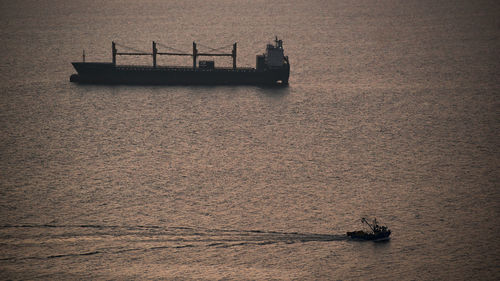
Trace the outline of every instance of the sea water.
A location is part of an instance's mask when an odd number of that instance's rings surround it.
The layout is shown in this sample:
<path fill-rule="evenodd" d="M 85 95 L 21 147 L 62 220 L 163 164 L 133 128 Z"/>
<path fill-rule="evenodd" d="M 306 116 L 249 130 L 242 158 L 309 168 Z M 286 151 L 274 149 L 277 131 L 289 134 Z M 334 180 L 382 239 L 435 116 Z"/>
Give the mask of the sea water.
<path fill-rule="evenodd" d="M 187 1 L 18 1 L 0 2 L 0 279 L 83 279 L 130 280 L 164 279 L 291 280 L 500 280 L 499 236 L 500 228 L 499 145 L 500 4 L 496 1 L 412 1 L 392 0 L 370 1 L 245 1 L 241 0 Z M 206 51 L 238 42 L 238 66 L 255 67 L 255 59 L 277 35 L 282 40 L 291 65 L 290 86 L 282 88 L 244 86 L 182 87 L 77 85 L 69 82 L 73 61 L 81 61 L 84 49 L 87 61 L 111 62 L 111 40 L 149 53 L 152 40 L 189 53 L 194 40 Z M 360 217 L 377 218 L 392 230 L 391 241 L 383 243 L 350 241 L 344 232 L 361 229 Z M 118 64 L 152 64 L 152 57 L 118 57 Z M 190 65 L 190 58 L 160 57 L 159 65 Z M 217 66 L 232 65 L 231 58 L 214 58 Z"/>

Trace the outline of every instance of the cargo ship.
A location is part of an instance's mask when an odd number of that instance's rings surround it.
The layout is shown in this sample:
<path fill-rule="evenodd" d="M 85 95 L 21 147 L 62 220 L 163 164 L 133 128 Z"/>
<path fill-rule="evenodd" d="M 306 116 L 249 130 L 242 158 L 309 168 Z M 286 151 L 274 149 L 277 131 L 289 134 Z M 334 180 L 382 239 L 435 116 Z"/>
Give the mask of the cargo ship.
<path fill-rule="evenodd" d="M 81 62 L 71 62 L 77 73 L 70 76 L 70 82 L 94 84 L 130 84 L 153 85 L 288 85 L 290 69 L 288 57 L 284 55 L 283 42 L 276 37 L 274 44 L 267 44 L 265 53 L 256 56 L 256 68 L 236 67 L 237 43 L 233 43 L 232 53 L 203 53 L 198 51 L 197 45 L 194 41 L 192 54 L 178 51 L 174 52 L 159 52 L 157 47 L 160 43 L 152 42 L 152 52 L 118 52 L 116 43 L 112 41 L 112 62 L 85 62 L 85 51 Z M 191 56 L 193 61 L 192 66 L 163 66 L 157 65 L 157 57 L 162 55 L 171 56 Z M 139 56 L 152 56 L 152 65 L 148 66 L 130 65 L 118 65 L 115 58 L 120 55 Z M 199 57 L 220 57 L 223 56 L 232 57 L 233 61 L 232 67 L 216 67 L 213 60 L 198 60 Z"/>

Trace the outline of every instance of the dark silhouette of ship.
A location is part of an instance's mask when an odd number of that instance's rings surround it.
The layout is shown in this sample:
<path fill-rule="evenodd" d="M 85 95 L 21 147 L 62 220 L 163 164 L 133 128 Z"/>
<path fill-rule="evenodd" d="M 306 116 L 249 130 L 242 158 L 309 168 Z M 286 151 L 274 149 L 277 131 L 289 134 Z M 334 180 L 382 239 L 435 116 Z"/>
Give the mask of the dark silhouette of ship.
<path fill-rule="evenodd" d="M 364 218 L 360 220 L 367 225 L 368 225 L 371 231 L 368 232 L 361 230 L 356 231 L 352 232 L 347 232 L 347 236 L 351 237 L 352 239 L 365 240 L 381 241 L 390 240 L 389 235 L 390 237 L 391 231 L 386 227 L 388 226 L 380 226 L 375 218 L 371 224 Z"/>
<path fill-rule="evenodd" d="M 78 74 L 71 75 L 70 82 L 97 84 L 132 84 L 155 85 L 288 85 L 290 66 L 288 57 L 284 55 L 283 42 L 276 37 L 275 44 L 268 44 L 264 54 L 256 56 L 256 68 L 248 68 L 236 67 L 237 43 L 233 44 L 232 53 L 200 53 L 197 48 L 197 44 L 193 42 L 193 53 L 173 52 L 158 52 L 157 43 L 153 42 L 152 47 L 152 53 L 140 52 L 117 52 L 116 43 L 112 41 L 112 63 L 94 62 L 85 62 L 85 52 L 82 62 L 71 62 Z M 153 56 L 153 66 L 123 65 L 116 65 L 116 55 L 139 55 Z M 191 56 L 193 60 L 193 66 L 160 66 L 156 63 L 158 55 L 181 56 Z M 197 58 L 205 56 L 213 57 L 224 56 L 233 57 L 233 67 L 216 67 L 213 60 L 200 60 L 197 65 Z"/>

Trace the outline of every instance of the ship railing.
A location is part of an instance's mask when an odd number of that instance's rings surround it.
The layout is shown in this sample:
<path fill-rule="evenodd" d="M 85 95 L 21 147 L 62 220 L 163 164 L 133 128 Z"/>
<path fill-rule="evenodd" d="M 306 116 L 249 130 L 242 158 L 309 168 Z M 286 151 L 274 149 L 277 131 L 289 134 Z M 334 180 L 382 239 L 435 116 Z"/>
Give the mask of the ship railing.
<path fill-rule="evenodd" d="M 193 71 L 193 68 L 188 66 L 162 66 L 152 67 L 149 65 L 120 65 L 115 67 L 122 70 L 152 70 L 156 69 L 161 70 L 187 71 Z M 255 68 L 247 67 L 243 67 L 235 69 L 231 67 L 215 67 L 217 68 L 210 69 L 196 68 L 195 71 L 210 72 L 223 72 L 227 71 L 246 72 L 255 72 L 256 70 Z"/>

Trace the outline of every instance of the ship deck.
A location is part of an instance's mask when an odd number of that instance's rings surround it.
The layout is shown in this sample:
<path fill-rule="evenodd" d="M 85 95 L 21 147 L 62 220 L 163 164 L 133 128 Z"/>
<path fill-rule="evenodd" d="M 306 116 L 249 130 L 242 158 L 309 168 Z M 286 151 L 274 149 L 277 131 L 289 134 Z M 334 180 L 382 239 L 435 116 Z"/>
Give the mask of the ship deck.
<path fill-rule="evenodd" d="M 199 68 L 193 69 L 193 67 L 187 66 L 157 66 L 155 67 L 147 65 L 115 65 L 115 69 L 119 70 L 134 71 L 174 71 L 185 72 L 183 71 L 189 72 L 193 71 L 210 72 L 254 72 L 258 71 L 254 68 L 248 67 L 240 67 L 236 68 L 228 67 L 203 68 Z"/>

